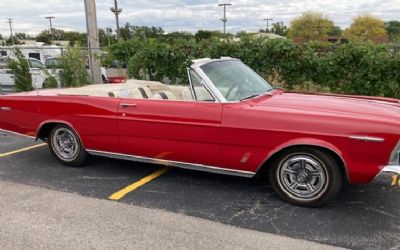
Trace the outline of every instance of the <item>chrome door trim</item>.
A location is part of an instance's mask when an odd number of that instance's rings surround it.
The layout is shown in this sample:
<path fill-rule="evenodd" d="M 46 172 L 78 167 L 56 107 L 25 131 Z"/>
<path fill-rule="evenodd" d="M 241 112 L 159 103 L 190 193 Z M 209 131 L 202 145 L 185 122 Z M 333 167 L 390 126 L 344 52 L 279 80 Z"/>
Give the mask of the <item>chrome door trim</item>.
<path fill-rule="evenodd" d="M 0 110 L 3 111 L 10 111 L 13 109 L 10 107 L 2 106 L 1 108 L 0 106 Z"/>
<path fill-rule="evenodd" d="M 384 142 L 385 140 L 385 139 L 380 137 L 364 136 L 353 135 L 348 137 L 350 138 L 350 139 L 363 141 L 370 142 Z"/>
<path fill-rule="evenodd" d="M 108 152 L 95 150 L 87 150 L 88 153 L 94 155 L 107 157 L 117 159 L 133 161 L 163 165 L 176 167 L 184 169 L 195 170 L 213 173 L 220 174 L 225 174 L 234 176 L 238 176 L 250 178 L 256 174 L 254 172 L 238 170 L 226 169 L 213 166 L 183 162 L 152 158 L 140 156 L 124 154 Z"/>

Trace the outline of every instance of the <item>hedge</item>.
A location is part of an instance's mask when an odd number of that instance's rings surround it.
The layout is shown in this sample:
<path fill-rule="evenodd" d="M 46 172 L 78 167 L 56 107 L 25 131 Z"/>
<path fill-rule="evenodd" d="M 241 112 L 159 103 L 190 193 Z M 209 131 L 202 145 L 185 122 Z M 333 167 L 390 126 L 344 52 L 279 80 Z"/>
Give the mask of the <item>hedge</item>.
<path fill-rule="evenodd" d="M 262 76 L 274 84 L 289 89 L 319 91 L 328 91 L 340 93 L 394 97 L 400 98 L 400 54 L 392 51 L 388 45 L 379 45 L 371 43 L 351 43 L 333 46 L 326 44 L 311 43 L 300 46 L 295 44 L 290 40 L 281 39 L 269 40 L 246 38 L 240 41 L 208 40 L 197 42 L 193 40 L 176 40 L 167 43 L 155 40 L 143 41 L 135 40 L 123 41 L 110 47 L 109 51 L 112 58 L 127 63 L 129 76 L 141 79 L 147 79 L 161 81 L 167 77 L 174 83 L 187 80 L 186 70 L 192 59 L 208 57 L 213 58 L 218 58 L 222 56 L 228 56 L 239 58 Z"/>

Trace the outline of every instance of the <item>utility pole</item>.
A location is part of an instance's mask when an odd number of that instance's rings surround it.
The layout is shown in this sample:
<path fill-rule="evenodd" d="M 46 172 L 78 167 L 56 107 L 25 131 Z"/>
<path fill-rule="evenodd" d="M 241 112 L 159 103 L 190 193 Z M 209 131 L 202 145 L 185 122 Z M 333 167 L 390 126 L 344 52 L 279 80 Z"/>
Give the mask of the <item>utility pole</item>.
<path fill-rule="evenodd" d="M 89 55 L 89 66 L 92 82 L 94 84 L 98 84 L 102 83 L 101 67 L 100 60 L 100 55 L 99 40 L 97 22 L 96 5 L 95 0 L 84 0 L 85 8 L 87 28 L 88 45 Z"/>
<path fill-rule="evenodd" d="M 116 20 L 116 28 L 117 40 L 119 39 L 120 35 L 119 17 L 119 15 L 122 11 L 122 9 L 120 8 L 118 8 L 118 4 L 117 0 L 114 0 L 114 7 L 112 7 L 111 6 L 110 11 L 114 13 Z"/>
<path fill-rule="evenodd" d="M 222 4 L 218 4 L 218 6 L 223 6 L 224 10 L 224 15 L 222 19 L 220 19 L 223 23 L 223 33 L 226 34 L 226 23 L 228 20 L 226 14 L 226 8 L 227 6 L 231 6 L 233 4 L 229 3 L 220 3 Z"/>
<path fill-rule="evenodd" d="M 9 24 L 10 32 L 10 36 L 12 44 L 13 46 L 14 44 L 14 39 L 12 27 L 12 23 L 13 19 L 9 18 L 6 20 L 8 20 L 7 23 Z"/>
<path fill-rule="evenodd" d="M 56 18 L 53 16 L 47 16 L 44 18 L 49 20 L 50 28 L 49 32 L 50 36 L 50 43 L 53 39 L 53 35 L 52 30 L 53 32 L 52 19 Z"/>
<path fill-rule="evenodd" d="M 269 21 L 272 21 L 274 19 L 272 18 L 264 18 L 263 20 L 267 22 L 267 28 L 266 33 L 270 33 L 269 30 Z"/>

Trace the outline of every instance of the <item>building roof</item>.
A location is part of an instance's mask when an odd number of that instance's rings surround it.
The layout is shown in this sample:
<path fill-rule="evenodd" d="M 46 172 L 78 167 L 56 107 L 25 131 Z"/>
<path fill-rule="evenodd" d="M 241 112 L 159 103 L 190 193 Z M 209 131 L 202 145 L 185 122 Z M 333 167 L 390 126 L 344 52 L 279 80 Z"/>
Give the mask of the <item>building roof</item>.
<path fill-rule="evenodd" d="M 285 37 L 278 35 L 274 33 L 257 33 L 253 35 L 253 37 L 260 38 L 275 39 L 286 39 Z"/>

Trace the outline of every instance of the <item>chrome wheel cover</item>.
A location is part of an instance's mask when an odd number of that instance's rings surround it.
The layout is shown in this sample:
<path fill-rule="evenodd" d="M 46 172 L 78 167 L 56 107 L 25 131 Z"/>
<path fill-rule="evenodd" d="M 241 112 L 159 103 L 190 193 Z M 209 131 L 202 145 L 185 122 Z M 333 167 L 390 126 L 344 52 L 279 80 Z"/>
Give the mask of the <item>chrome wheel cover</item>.
<path fill-rule="evenodd" d="M 278 183 L 285 193 L 294 199 L 302 201 L 310 201 L 319 198 L 324 192 L 327 189 L 329 180 L 325 165 L 318 160 L 311 156 L 306 154 L 297 154 L 286 157 L 279 166 L 277 173 Z"/>
<path fill-rule="evenodd" d="M 52 140 L 52 148 L 59 158 L 65 161 L 71 161 L 75 160 L 78 156 L 80 149 L 80 145 L 79 140 L 76 136 L 74 132 L 69 129 L 65 127 L 60 127 L 53 133 Z"/>

